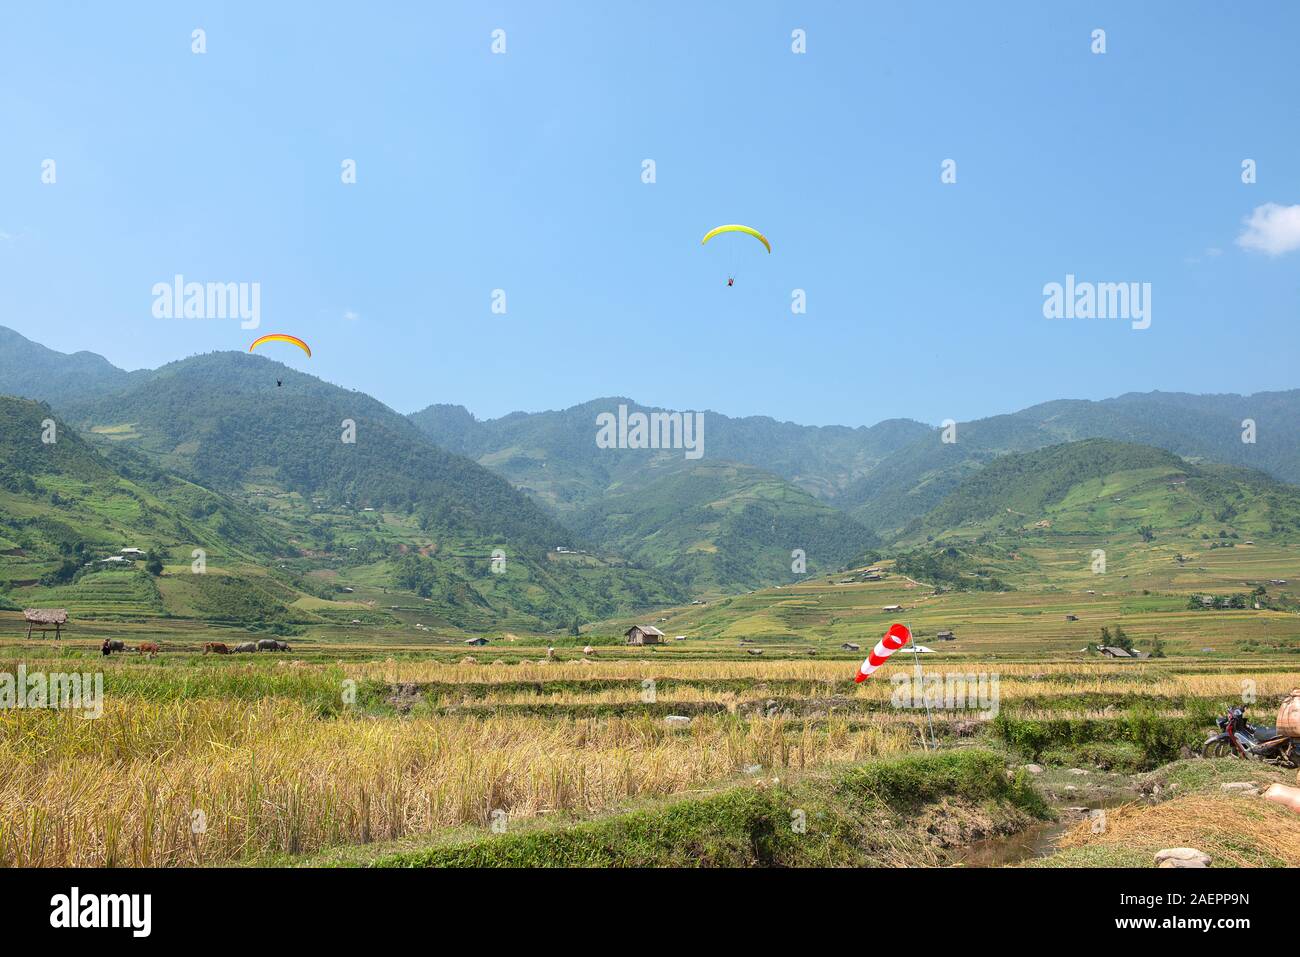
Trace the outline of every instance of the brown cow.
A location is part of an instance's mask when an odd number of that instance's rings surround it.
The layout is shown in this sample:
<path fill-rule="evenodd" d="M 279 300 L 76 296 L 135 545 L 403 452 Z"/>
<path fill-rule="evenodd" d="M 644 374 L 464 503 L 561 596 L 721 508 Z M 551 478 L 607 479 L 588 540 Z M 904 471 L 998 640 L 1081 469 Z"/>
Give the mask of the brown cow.
<path fill-rule="evenodd" d="M 160 648 L 157 643 L 149 642 L 141 642 L 137 649 L 137 653 L 141 655 L 148 654 L 151 658 L 159 654 Z"/>
<path fill-rule="evenodd" d="M 204 647 L 204 655 L 211 653 L 222 655 L 226 655 L 230 653 L 230 649 L 226 644 L 219 642 L 207 642 Z"/>

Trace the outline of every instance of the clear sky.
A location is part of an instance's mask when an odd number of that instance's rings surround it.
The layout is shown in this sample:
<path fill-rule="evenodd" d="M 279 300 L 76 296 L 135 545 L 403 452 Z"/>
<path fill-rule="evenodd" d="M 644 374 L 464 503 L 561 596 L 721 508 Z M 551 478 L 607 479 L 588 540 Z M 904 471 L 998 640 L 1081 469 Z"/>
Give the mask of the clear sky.
<path fill-rule="evenodd" d="M 263 333 L 290 332 L 311 342 L 314 359 L 276 345 L 267 354 L 410 412 L 436 401 L 462 404 L 481 417 L 567 406 L 605 394 L 668 407 L 857 426 L 893 416 L 965 420 L 1059 397 L 1098 398 L 1130 391 L 1248 392 L 1299 387 L 1300 234 L 1300 5 L 1291 2 L 991 3 L 533 2 L 522 3 L 8 3 L 0 30 L 0 322 L 63 352 L 89 348 L 125 368 L 151 367 L 197 352 L 246 348 L 254 336 L 233 321 L 155 319 L 151 287 L 180 273 L 193 282 L 260 282 Z M 1150 329 L 1119 321 L 1045 319 L 1043 287 L 1072 273 L 1081 281 L 1152 283 Z M 706 229 L 723 222 L 752 223 L 772 239 L 772 255 L 742 235 L 699 246 Z M 1243 248 L 1244 220 L 1269 203 L 1256 230 Z M 343 160 L 356 160 L 357 184 L 341 183 Z M 957 183 L 940 182 L 943 160 L 956 160 Z M 491 313 L 493 289 L 506 291 L 506 315 Z M 1242 183 L 1242 160 L 1257 161 L 1257 183 Z M 807 314 L 790 311 L 795 288 L 806 290 Z M 792 30 L 806 30 L 806 54 L 792 53 Z M 194 29 L 206 30 L 206 54 L 191 52 Z M 56 183 L 41 183 L 43 160 L 54 159 Z M 493 30 L 505 30 L 506 53 L 491 52 Z M 1090 52 L 1096 28 L 1105 29 L 1106 53 Z M 644 159 L 654 160 L 656 183 L 642 182 Z"/>

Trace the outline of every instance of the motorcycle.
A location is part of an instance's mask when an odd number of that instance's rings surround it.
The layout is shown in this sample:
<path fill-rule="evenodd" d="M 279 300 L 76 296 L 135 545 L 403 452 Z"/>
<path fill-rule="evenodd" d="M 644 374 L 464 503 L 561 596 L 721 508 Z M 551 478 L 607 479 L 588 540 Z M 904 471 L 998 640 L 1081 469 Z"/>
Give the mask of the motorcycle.
<path fill-rule="evenodd" d="M 1291 767 L 1300 767 L 1300 739 L 1282 734 L 1274 727 L 1250 724 L 1245 717 L 1245 705 L 1237 705 L 1230 708 L 1227 714 L 1216 719 L 1220 732 L 1206 740 L 1201 749 L 1202 757 L 1209 758 L 1235 756 L 1246 760 L 1253 759 L 1276 762 Z"/>

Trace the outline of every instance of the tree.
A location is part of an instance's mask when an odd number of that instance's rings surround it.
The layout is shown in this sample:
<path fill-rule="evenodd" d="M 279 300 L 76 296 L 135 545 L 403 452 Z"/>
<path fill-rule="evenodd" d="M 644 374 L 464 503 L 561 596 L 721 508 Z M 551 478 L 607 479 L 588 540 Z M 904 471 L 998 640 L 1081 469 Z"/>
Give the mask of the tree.
<path fill-rule="evenodd" d="M 145 569 L 151 576 L 158 577 L 163 574 L 163 565 L 157 553 L 151 549 L 148 553 L 146 559 Z"/>
<path fill-rule="evenodd" d="M 580 635 L 580 617 L 575 616 L 570 627 L 569 634 L 576 637 Z"/>
<path fill-rule="evenodd" d="M 1158 635 L 1153 637 L 1152 651 L 1151 654 L 1153 658 L 1162 658 L 1166 657 L 1164 641 Z"/>
<path fill-rule="evenodd" d="M 1132 641 L 1125 633 L 1122 627 L 1117 626 L 1113 639 L 1114 645 L 1127 651 L 1131 651 L 1133 647 Z"/>

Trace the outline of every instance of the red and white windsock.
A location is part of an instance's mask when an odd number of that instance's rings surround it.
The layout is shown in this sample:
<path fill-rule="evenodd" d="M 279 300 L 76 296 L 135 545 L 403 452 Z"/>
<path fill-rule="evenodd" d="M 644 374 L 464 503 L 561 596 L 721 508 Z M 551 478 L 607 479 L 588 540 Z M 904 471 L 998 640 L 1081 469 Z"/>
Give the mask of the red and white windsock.
<path fill-rule="evenodd" d="M 869 656 L 860 667 L 855 677 L 855 683 L 861 683 L 869 677 L 896 651 L 908 643 L 911 639 L 911 634 L 907 627 L 898 623 L 891 625 L 886 634 L 877 644 Z"/>

